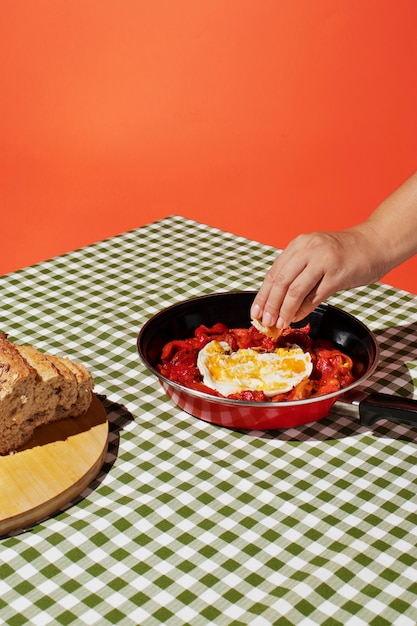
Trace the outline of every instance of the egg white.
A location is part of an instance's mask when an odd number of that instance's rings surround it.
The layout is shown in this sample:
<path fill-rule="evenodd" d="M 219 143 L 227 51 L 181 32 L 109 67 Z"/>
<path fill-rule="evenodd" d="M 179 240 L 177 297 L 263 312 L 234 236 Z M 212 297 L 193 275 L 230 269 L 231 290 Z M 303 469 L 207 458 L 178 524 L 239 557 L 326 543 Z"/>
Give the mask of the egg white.
<path fill-rule="evenodd" d="M 205 385 L 225 396 L 246 390 L 263 391 L 266 397 L 271 397 L 279 393 L 284 393 L 291 390 L 300 382 L 310 376 L 313 367 L 310 355 L 297 346 L 278 348 L 272 352 L 261 352 L 255 348 L 241 349 L 233 352 L 227 342 L 219 342 L 214 340 L 210 342 L 199 351 L 197 365 Z"/>

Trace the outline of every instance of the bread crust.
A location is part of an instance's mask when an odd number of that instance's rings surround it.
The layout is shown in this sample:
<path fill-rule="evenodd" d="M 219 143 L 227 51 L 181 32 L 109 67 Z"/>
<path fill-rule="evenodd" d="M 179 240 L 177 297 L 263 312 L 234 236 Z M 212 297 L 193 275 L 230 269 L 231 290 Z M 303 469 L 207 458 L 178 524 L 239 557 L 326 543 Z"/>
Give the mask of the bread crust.
<path fill-rule="evenodd" d="M 9 341 L 6 334 L 0 334 L 0 454 L 3 455 L 17 450 L 32 438 L 35 428 L 45 424 L 80 415 L 86 412 L 91 403 L 94 384 L 92 376 L 84 366 L 77 364 L 65 357 L 60 357 L 42 353 L 31 346 L 19 345 Z"/>

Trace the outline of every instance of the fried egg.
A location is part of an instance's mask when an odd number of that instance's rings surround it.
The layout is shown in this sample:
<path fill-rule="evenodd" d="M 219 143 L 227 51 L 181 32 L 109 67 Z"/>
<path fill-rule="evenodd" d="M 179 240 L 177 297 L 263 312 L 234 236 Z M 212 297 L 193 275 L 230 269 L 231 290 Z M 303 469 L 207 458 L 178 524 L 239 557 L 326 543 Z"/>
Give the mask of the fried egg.
<path fill-rule="evenodd" d="M 226 342 L 213 340 L 201 349 L 198 354 L 197 365 L 205 385 L 225 396 L 246 390 L 263 391 L 266 396 L 271 397 L 279 393 L 284 393 L 291 390 L 300 382 L 310 376 L 313 368 L 310 353 L 304 353 L 302 349 L 296 346 L 278 348 L 272 352 L 262 352 L 254 348 L 240 349 L 234 352 Z"/>

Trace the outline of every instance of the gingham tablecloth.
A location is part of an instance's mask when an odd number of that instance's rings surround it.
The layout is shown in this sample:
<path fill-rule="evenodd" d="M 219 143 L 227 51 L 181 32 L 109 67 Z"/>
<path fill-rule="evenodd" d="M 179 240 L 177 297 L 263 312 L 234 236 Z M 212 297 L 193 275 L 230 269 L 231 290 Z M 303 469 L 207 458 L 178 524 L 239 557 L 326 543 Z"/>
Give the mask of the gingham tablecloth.
<path fill-rule="evenodd" d="M 0 623 L 12 626 L 62 624 L 147 626 L 166 625 L 335 626 L 416 626 L 417 619 L 417 429 L 383 422 L 369 430 L 338 409 L 316 424 L 274 433 L 239 433 L 202 422 L 176 408 L 137 357 L 136 340 L 140 327 L 154 312 L 185 298 L 210 292 L 258 288 L 277 250 L 180 217 L 173 216 L 0 278 L 1 327 L 13 341 L 33 343 L 39 349 L 80 359 L 91 369 L 110 422 L 110 445 L 102 472 L 76 502 L 36 526 L 0 539 Z M 381 362 L 366 388 L 413 397 L 417 375 L 417 297 L 380 283 L 334 296 L 329 301 L 361 318 L 375 333 L 381 346 Z"/>

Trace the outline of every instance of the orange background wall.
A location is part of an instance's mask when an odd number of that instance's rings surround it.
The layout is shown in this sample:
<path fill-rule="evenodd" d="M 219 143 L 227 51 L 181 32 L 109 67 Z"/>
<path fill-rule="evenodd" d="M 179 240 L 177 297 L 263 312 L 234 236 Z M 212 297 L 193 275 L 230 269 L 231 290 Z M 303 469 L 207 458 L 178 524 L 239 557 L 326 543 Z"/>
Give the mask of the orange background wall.
<path fill-rule="evenodd" d="M 281 248 L 300 231 L 346 227 L 362 219 L 417 168 L 417 1 L 405 0 L 0 0 L 0 168 L 1 236 L 0 273 L 11 271 L 171 214 L 181 215 Z M 417 259 L 413 259 L 384 278 L 388 283 L 417 293 Z"/>

